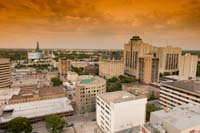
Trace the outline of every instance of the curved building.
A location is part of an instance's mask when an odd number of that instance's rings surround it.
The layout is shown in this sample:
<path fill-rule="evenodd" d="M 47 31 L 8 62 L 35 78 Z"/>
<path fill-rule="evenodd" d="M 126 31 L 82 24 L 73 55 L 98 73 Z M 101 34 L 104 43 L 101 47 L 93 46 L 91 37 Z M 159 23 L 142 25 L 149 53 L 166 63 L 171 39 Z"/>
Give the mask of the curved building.
<path fill-rule="evenodd" d="M 5 58 L 0 58 L 0 88 L 6 88 L 11 86 L 11 75 L 10 64 L 10 60 Z"/>
<path fill-rule="evenodd" d="M 80 113 L 92 112 L 95 111 L 96 99 L 96 94 L 106 93 L 106 80 L 97 76 L 87 75 L 82 75 L 84 76 L 79 76 L 78 80 L 76 84 L 76 105 Z"/>

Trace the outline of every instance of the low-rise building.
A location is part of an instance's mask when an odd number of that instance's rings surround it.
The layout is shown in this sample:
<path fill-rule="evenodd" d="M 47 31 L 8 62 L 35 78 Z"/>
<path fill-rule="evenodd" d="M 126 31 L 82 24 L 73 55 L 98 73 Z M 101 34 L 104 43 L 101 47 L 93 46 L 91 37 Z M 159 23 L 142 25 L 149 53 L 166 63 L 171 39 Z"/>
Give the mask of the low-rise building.
<path fill-rule="evenodd" d="M 141 83 L 126 83 L 122 84 L 122 90 L 127 91 L 132 94 L 136 95 L 137 96 L 143 96 L 149 98 L 153 97 L 155 98 L 159 98 L 160 89 L 156 87 L 150 86 L 152 85 L 148 85 Z"/>
<path fill-rule="evenodd" d="M 71 101 L 66 97 L 61 97 L 63 98 L 58 98 L 42 100 L 27 102 L 23 103 L 9 104 L 5 106 L 1 109 L 0 122 L 0 127 L 4 126 L 6 123 L 13 119 L 17 117 L 25 117 L 29 119 L 33 122 L 36 122 L 44 119 L 46 116 L 54 114 L 62 116 L 66 116 L 73 115 L 73 109 L 71 105 L 70 106 Z"/>
<path fill-rule="evenodd" d="M 84 76 L 79 76 L 78 80 L 76 84 L 75 100 L 76 104 L 77 107 L 79 112 L 82 113 L 95 111 L 96 99 L 96 94 L 106 93 L 106 80 L 97 76 L 87 75 L 82 75 Z"/>
<path fill-rule="evenodd" d="M 172 109 L 167 109 L 159 111 L 153 112 L 151 114 L 150 123 L 144 124 L 141 129 L 141 132 L 144 133 L 199 133 L 200 131 L 200 105 L 186 104 L 176 107 L 175 107 Z"/>
<path fill-rule="evenodd" d="M 172 108 L 176 106 L 190 103 L 199 105 L 200 103 L 200 81 L 188 80 L 181 80 L 183 81 L 179 81 L 169 82 L 161 83 L 160 92 L 160 96 L 159 100 L 160 104 L 164 107 Z"/>
<path fill-rule="evenodd" d="M 65 97 L 65 93 L 64 88 L 60 87 L 44 87 L 42 88 L 26 89 L 21 89 L 18 95 L 13 95 L 11 99 L 9 100 L 9 104 L 13 104 L 29 102 L 34 101 L 49 99 L 60 98 Z"/>
<path fill-rule="evenodd" d="M 124 63 L 123 59 L 119 60 L 115 60 L 114 58 L 112 59 L 100 59 L 99 64 L 99 75 L 108 79 L 113 77 L 117 77 L 121 75 L 124 75 Z"/>
<path fill-rule="evenodd" d="M 78 78 L 78 74 L 76 72 L 68 71 L 67 74 L 67 80 L 71 81 L 72 82 L 78 81 L 77 80 Z"/>
<path fill-rule="evenodd" d="M 0 89 L 0 107 L 5 106 L 3 105 L 9 104 L 9 100 L 15 95 L 19 95 L 20 92 L 20 88 L 3 88 L 5 89 Z"/>
<path fill-rule="evenodd" d="M 125 91 L 115 91 L 117 92 L 112 92 L 100 94 L 97 95 L 96 102 L 96 113 L 97 123 L 103 132 L 116 133 L 126 131 L 130 130 L 129 131 L 129 133 L 132 129 L 132 128 L 140 126 L 144 124 L 145 123 L 146 109 L 147 98 L 139 97 L 131 94 Z"/>

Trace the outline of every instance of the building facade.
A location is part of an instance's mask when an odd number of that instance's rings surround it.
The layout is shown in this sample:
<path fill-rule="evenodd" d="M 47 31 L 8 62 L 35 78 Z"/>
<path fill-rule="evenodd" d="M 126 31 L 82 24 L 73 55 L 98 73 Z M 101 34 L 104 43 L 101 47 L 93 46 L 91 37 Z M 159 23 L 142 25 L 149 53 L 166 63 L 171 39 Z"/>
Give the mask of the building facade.
<path fill-rule="evenodd" d="M 151 55 L 145 55 L 144 57 L 140 57 L 139 60 L 139 77 L 138 77 L 140 81 L 147 84 L 155 82 L 158 82 L 159 80 L 159 58 L 156 58 Z"/>
<path fill-rule="evenodd" d="M 111 92 L 97 95 L 96 110 L 96 117 L 97 123 L 101 130 L 104 132 L 108 133 L 125 132 L 131 131 L 131 129 L 142 125 L 145 123 L 145 116 L 147 99 L 145 98 L 137 97 L 125 91 L 117 91 L 115 92 Z"/>
<path fill-rule="evenodd" d="M 115 60 L 114 57 L 111 61 L 111 59 L 100 59 L 99 64 L 99 75 L 108 79 L 113 77 L 117 77 L 121 75 L 124 75 L 124 63 L 123 59 L 119 60 Z"/>
<path fill-rule="evenodd" d="M 45 57 L 45 56 L 40 50 L 39 46 L 39 42 L 37 42 L 37 46 L 35 50 L 36 51 L 31 52 L 28 52 L 28 59 L 31 60 L 38 60 L 46 58 Z"/>
<path fill-rule="evenodd" d="M 83 113 L 95 111 L 96 99 L 96 94 L 106 93 L 106 80 L 97 76 L 87 75 L 82 75 L 84 76 L 79 76 L 78 80 L 76 84 L 75 95 L 75 99 L 76 105 L 80 113 Z"/>
<path fill-rule="evenodd" d="M 60 75 L 67 75 L 67 72 L 71 70 L 71 60 L 61 59 L 59 59 L 58 68 Z"/>
<path fill-rule="evenodd" d="M 181 54 L 181 48 L 177 48 L 169 46 L 165 47 L 156 47 L 142 41 L 142 39 L 138 36 L 133 36 L 128 43 L 124 45 L 124 50 L 125 68 L 125 73 L 129 75 L 136 76 L 134 77 L 139 78 L 139 58 L 141 58 L 145 56 L 150 54 L 159 59 L 160 63 L 159 64 L 159 73 L 170 73 L 177 72 L 178 70 L 179 57 Z"/>
<path fill-rule="evenodd" d="M 193 104 L 200 105 L 200 82 L 198 81 L 187 80 L 183 80 L 181 81 L 177 81 L 171 82 L 161 83 L 160 92 L 159 103 L 164 107 L 173 108 L 173 107 L 181 105 L 190 103 Z"/>
<path fill-rule="evenodd" d="M 179 76 L 183 79 L 195 78 L 196 76 L 197 66 L 198 60 L 198 56 L 196 56 L 192 55 L 188 53 L 182 56 L 180 56 L 179 71 Z"/>
<path fill-rule="evenodd" d="M 0 58 L 0 88 L 7 88 L 11 86 L 11 74 L 10 63 L 10 59 L 2 58 Z"/>

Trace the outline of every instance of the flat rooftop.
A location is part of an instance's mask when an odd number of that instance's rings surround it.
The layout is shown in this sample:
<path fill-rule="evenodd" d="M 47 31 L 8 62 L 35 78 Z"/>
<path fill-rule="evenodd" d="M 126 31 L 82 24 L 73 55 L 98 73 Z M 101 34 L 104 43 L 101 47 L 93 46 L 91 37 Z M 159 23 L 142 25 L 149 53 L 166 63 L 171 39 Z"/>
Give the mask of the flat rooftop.
<path fill-rule="evenodd" d="M 162 83 L 164 84 L 179 88 L 190 91 L 200 93 L 200 81 L 190 80 L 183 80 L 181 81 L 168 82 Z"/>
<path fill-rule="evenodd" d="M 3 108 L 3 111 L 13 110 L 14 111 L 10 114 L 4 114 L 0 116 L 0 123 L 4 123 L 9 121 L 14 118 L 19 117 L 24 117 L 31 118 L 45 116 L 47 115 L 60 113 L 69 112 L 73 111 L 73 109 L 71 105 L 70 104 L 71 101 L 68 98 L 64 97 L 65 98 L 60 98 L 45 100 L 36 101 L 24 103 L 13 104 L 7 105 Z"/>
<path fill-rule="evenodd" d="M 191 128 L 195 126 L 199 126 L 200 124 L 200 105 L 186 104 L 185 104 L 166 111 L 167 110 L 155 111 L 157 112 L 152 112 L 151 115 L 153 115 L 170 125 L 176 128 L 181 130 L 184 129 Z"/>
<path fill-rule="evenodd" d="M 82 75 L 84 76 L 79 76 L 78 79 L 78 84 L 80 85 L 84 85 L 91 84 L 89 85 L 93 84 L 106 83 L 106 80 L 102 78 L 97 76 L 87 75 Z"/>
<path fill-rule="evenodd" d="M 110 92 L 96 95 L 101 98 L 106 102 L 109 104 L 112 103 L 120 103 L 134 100 L 143 98 L 145 97 L 137 96 L 136 96 L 126 91 L 116 91 L 114 92 Z"/>
<path fill-rule="evenodd" d="M 33 97 L 34 95 L 43 96 L 49 96 L 59 94 L 64 94 L 65 92 L 64 93 L 64 88 L 60 87 L 61 86 L 58 86 L 54 87 L 46 87 L 31 89 L 21 89 L 18 95 L 13 95 L 12 99 L 19 99 L 24 98 L 28 96 L 29 97 Z"/>

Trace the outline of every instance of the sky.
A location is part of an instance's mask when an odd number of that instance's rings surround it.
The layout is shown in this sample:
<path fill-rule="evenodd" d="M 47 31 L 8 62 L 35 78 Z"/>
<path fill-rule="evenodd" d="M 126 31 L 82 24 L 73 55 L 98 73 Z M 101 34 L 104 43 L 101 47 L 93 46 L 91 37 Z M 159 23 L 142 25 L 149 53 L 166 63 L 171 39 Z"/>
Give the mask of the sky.
<path fill-rule="evenodd" d="M 163 46 L 170 45 L 183 48 L 184 49 L 189 49 L 200 50 L 200 0 L 0 0 L 0 48 L 36 48 L 36 42 L 39 41 L 41 48 L 70 48 L 93 49 L 123 49 L 123 45 L 128 42 L 133 35 L 139 35 L 143 40 L 145 42 L 158 46 Z"/>

